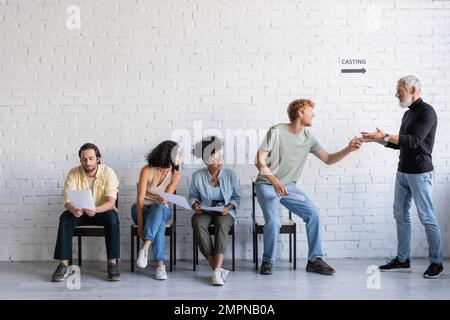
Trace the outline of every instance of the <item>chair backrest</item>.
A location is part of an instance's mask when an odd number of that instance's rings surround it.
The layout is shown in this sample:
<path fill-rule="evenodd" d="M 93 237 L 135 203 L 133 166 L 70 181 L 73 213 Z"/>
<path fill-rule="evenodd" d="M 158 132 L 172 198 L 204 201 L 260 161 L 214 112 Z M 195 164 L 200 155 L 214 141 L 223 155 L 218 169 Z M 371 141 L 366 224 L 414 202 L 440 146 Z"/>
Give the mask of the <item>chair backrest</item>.
<path fill-rule="evenodd" d="M 177 208 L 176 204 L 173 204 L 173 224 L 176 224 L 176 216 Z M 174 194 L 176 194 L 177 190 L 176 191 L 175 189 Z"/>

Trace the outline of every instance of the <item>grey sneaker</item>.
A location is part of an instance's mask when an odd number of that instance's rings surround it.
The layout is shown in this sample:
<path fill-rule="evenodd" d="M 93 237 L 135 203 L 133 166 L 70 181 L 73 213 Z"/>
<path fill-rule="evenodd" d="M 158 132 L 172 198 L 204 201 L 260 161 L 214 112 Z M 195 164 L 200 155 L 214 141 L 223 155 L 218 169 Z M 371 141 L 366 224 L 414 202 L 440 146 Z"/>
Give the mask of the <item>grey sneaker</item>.
<path fill-rule="evenodd" d="M 273 264 L 269 262 L 263 261 L 260 270 L 260 274 L 265 275 L 272 275 L 273 271 Z"/>
<path fill-rule="evenodd" d="M 320 258 L 316 258 L 313 262 L 309 260 L 306 267 L 306 271 L 308 272 L 312 272 L 324 275 L 331 275 L 335 273 L 335 270 L 324 261 Z"/>
<path fill-rule="evenodd" d="M 108 263 L 108 281 L 117 281 L 121 280 L 121 277 L 118 265 L 114 263 L 110 263 L 109 265 Z"/>
<path fill-rule="evenodd" d="M 60 263 L 52 275 L 52 279 L 50 280 L 53 282 L 61 282 L 69 275 L 68 272 L 68 268 L 64 263 Z"/>

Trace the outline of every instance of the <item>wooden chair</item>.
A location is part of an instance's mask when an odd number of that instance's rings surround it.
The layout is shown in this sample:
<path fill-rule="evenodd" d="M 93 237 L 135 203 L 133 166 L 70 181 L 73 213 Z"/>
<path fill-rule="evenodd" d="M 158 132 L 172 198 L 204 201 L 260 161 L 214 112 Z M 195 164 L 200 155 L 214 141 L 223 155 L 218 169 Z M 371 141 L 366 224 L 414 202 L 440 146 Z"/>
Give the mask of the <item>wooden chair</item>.
<path fill-rule="evenodd" d="M 170 261 L 169 270 L 172 271 L 175 264 L 176 266 L 176 214 L 177 208 L 175 204 L 173 204 L 173 214 L 171 219 L 167 221 L 165 232 L 165 236 L 170 236 L 170 247 L 169 251 L 170 257 Z M 139 252 L 140 248 L 140 240 L 138 234 L 138 225 L 134 224 L 131 227 L 131 258 L 130 262 L 131 266 L 131 272 L 134 272 L 135 261 Z M 136 240 L 136 254 L 134 250 L 135 244 L 135 238 Z"/>
<path fill-rule="evenodd" d="M 197 240 L 195 234 L 194 230 L 193 232 L 193 271 L 196 271 L 196 265 L 198 265 L 198 259 L 199 253 Z M 232 235 L 232 271 L 235 271 L 235 231 L 234 222 L 228 233 L 228 235 Z M 215 227 L 212 223 L 208 228 L 209 234 L 211 235 L 215 235 Z"/>
<path fill-rule="evenodd" d="M 76 226 L 75 229 L 74 234 L 73 236 L 78 238 L 78 266 L 82 267 L 82 238 L 85 237 L 104 237 L 105 235 L 103 226 L 93 225 L 85 225 L 81 226 Z M 118 194 L 116 199 L 115 206 L 117 209 L 118 207 Z M 69 262 L 69 265 L 72 265 L 72 257 Z M 116 259 L 116 263 L 118 264 L 118 259 Z"/>
<path fill-rule="evenodd" d="M 252 182 L 252 209 L 253 231 L 253 261 L 255 264 L 255 270 L 258 270 L 258 235 L 264 233 L 264 228 L 265 222 L 263 217 L 256 217 L 256 199 L 255 182 Z M 292 214 L 289 210 L 289 217 L 281 217 L 281 223 L 280 234 L 289 234 L 289 262 L 292 263 L 292 246 L 293 248 L 293 269 L 296 269 L 296 229 L 296 223 L 292 218 Z"/>

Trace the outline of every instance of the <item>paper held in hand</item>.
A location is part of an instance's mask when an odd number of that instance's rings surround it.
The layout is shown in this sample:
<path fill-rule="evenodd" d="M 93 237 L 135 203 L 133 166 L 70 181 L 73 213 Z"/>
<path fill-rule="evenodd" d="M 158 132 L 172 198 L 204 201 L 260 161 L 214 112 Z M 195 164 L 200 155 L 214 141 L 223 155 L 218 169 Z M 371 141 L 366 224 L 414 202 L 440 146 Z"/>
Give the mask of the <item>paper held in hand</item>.
<path fill-rule="evenodd" d="M 91 189 L 84 189 L 82 190 L 66 190 L 67 195 L 71 203 L 75 208 L 82 209 L 95 209 L 95 204 Z"/>
<path fill-rule="evenodd" d="M 191 210 L 192 212 L 192 209 L 187 200 L 185 197 L 179 195 L 171 194 L 164 192 L 160 192 L 159 194 L 165 201 L 173 203 L 188 210 Z"/>
<path fill-rule="evenodd" d="M 201 209 L 205 211 L 216 212 L 221 212 L 223 211 L 225 207 L 223 206 L 217 206 L 215 207 L 201 207 Z"/>

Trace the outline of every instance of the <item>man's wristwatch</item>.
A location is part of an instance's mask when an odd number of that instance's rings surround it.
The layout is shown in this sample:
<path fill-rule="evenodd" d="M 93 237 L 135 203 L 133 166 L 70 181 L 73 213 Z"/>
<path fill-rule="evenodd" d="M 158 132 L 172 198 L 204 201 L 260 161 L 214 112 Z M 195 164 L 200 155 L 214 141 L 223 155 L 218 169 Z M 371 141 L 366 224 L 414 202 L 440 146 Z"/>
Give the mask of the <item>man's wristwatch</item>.
<path fill-rule="evenodd" d="M 390 135 L 388 134 L 386 134 L 383 139 L 384 142 L 388 143 L 389 141 Z"/>

